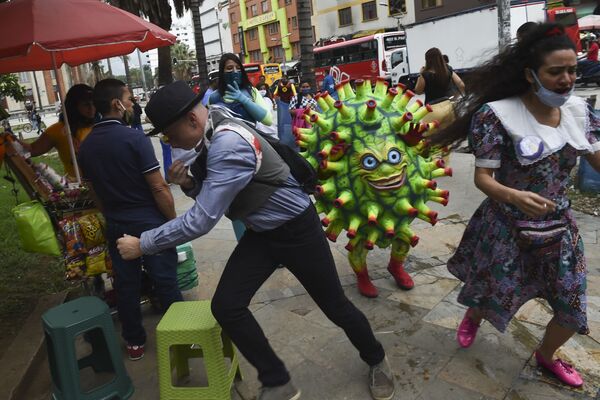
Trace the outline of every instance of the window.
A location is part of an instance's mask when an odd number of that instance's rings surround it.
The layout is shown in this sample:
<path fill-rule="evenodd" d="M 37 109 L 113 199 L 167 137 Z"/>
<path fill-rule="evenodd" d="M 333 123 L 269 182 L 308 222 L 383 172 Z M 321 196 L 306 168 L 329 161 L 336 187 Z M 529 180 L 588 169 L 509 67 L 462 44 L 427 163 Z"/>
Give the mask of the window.
<path fill-rule="evenodd" d="M 259 15 L 258 14 L 258 8 L 256 4 L 254 4 L 250 6 L 251 14 L 253 16 Z"/>
<path fill-rule="evenodd" d="M 262 13 L 265 13 L 269 11 L 268 2 L 265 0 L 266 1 L 262 1 L 261 5 L 262 11 Z"/>
<path fill-rule="evenodd" d="M 291 5 L 292 4 L 292 0 L 285 0 L 285 5 Z"/>
<path fill-rule="evenodd" d="M 298 27 L 297 17 L 295 16 L 294 15 L 291 19 L 291 24 L 293 29 L 297 29 Z"/>
<path fill-rule="evenodd" d="M 18 74 L 19 78 L 19 82 L 22 83 L 29 83 L 30 81 L 30 79 L 29 72 L 21 72 Z"/>
<path fill-rule="evenodd" d="M 443 5 L 443 0 L 421 0 L 422 5 L 422 9 L 425 9 L 439 7 Z"/>
<path fill-rule="evenodd" d="M 233 43 L 237 43 L 235 44 L 239 43 L 239 35 L 236 33 L 234 33 L 233 36 Z"/>
<path fill-rule="evenodd" d="M 273 48 L 273 55 L 274 59 L 279 60 L 279 59 L 283 60 L 284 56 L 284 49 L 280 46 L 278 46 Z"/>
<path fill-rule="evenodd" d="M 391 68 L 395 68 L 396 66 L 404 61 L 404 56 L 403 51 L 398 51 L 391 54 Z"/>
<path fill-rule="evenodd" d="M 389 8 L 389 14 L 391 15 L 404 14 L 406 13 L 406 0 L 389 0 L 388 4 Z"/>
<path fill-rule="evenodd" d="M 258 62 L 262 61 L 262 55 L 260 50 L 253 50 L 255 51 L 250 51 L 249 56 L 250 54 L 251 61 Z"/>
<path fill-rule="evenodd" d="M 253 29 L 248 30 L 248 34 L 249 40 L 256 40 L 257 36 L 257 28 L 253 28 Z"/>
<path fill-rule="evenodd" d="M 267 25 L 269 34 L 274 35 L 272 34 L 277 34 L 279 31 L 279 25 L 278 21 Z"/>
<path fill-rule="evenodd" d="M 235 13 L 233 12 L 231 13 L 230 14 L 230 22 L 234 22 L 236 21 L 235 17 Z"/>
<path fill-rule="evenodd" d="M 350 7 L 338 10 L 339 24 L 340 27 L 347 26 L 352 24 L 352 14 L 351 9 Z"/>
<path fill-rule="evenodd" d="M 362 9 L 363 21 L 370 21 L 378 19 L 377 14 L 377 6 L 375 1 L 370 1 L 362 4 Z"/>

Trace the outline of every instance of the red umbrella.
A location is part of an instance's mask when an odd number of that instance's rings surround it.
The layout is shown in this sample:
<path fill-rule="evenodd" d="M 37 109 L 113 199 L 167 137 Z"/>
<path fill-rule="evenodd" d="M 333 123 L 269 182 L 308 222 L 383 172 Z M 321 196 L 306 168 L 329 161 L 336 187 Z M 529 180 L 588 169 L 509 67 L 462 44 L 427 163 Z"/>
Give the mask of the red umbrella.
<path fill-rule="evenodd" d="M 177 37 L 159 27 L 125 11 L 97 0 L 13 0 L 9 2 L 0 4 L 0 73 L 40 70 L 48 70 L 54 68 L 54 61 L 57 68 L 64 63 L 74 66 L 88 62 L 131 53 L 137 48 L 142 51 L 174 44 Z"/>
<path fill-rule="evenodd" d="M 144 51 L 155 48 L 174 44 L 176 40 L 175 36 L 157 26 L 127 12 L 97 0 L 13 0 L 9 2 L 0 4 L 0 73 L 56 69 L 65 63 L 73 66 L 110 57 L 128 54 L 137 49 Z M 79 183 L 80 178 L 70 133 L 68 134 L 72 158 L 75 165 L 76 178 Z M 60 99 L 64 106 L 64 97 L 61 87 Z M 66 120 L 65 127 L 69 130 L 69 125 Z"/>

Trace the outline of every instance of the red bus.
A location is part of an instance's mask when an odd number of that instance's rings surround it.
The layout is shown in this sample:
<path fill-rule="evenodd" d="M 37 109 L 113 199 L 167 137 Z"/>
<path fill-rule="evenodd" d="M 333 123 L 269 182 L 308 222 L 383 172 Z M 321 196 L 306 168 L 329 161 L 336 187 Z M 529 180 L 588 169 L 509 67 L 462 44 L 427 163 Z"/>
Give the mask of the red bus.
<path fill-rule="evenodd" d="M 547 14 L 548 22 L 553 22 L 563 26 L 567 35 L 575 44 L 578 52 L 582 50 L 579 32 L 579 28 L 576 13 L 576 9 L 572 7 L 558 7 L 547 10 Z"/>
<path fill-rule="evenodd" d="M 332 76 L 337 83 L 345 79 L 355 80 L 368 76 L 373 79 L 380 77 L 391 80 L 391 70 L 401 63 L 407 63 L 406 50 L 406 41 L 404 32 L 390 32 L 371 35 L 314 48 L 315 62 L 315 78 L 319 87 L 321 87 L 325 71 L 328 67 Z"/>

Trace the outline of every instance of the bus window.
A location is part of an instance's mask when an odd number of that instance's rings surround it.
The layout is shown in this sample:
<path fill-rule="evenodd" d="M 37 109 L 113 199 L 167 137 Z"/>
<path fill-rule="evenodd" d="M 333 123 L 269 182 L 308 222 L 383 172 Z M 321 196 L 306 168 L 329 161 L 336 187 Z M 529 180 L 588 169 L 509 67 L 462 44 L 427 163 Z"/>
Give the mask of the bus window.
<path fill-rule="evenodd" d="M 346 52 L 347 48 L 337 48 L 333 50 L 333 54 L 332 61 L 330 64 L 340 64 L 345 62 L 345 60 Z"/>

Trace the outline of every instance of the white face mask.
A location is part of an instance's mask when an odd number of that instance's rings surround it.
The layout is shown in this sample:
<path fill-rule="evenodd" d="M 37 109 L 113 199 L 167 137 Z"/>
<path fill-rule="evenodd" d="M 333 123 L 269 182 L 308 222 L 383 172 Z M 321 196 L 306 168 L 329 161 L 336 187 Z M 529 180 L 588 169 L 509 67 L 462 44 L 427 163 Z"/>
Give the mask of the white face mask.
<path fill-rule="evenodd" d="M 267 93 L 267 91 L 263 89 L 264 90 L 259 90 L 259 94 L 263 97 L 265 97 Z"/>
<path fill-rule="evenodd" d="M 541 102 L 549 107 L 559 107 L 566 103 L 574 91 L 574 85 L 570 91 L 565 94 L 560 94 L 550 90 L 544 87 L 541 83 L 535 72 L 531 71 L 532 76 L 539 87 L 535 92 L 536 95 Z"/>

